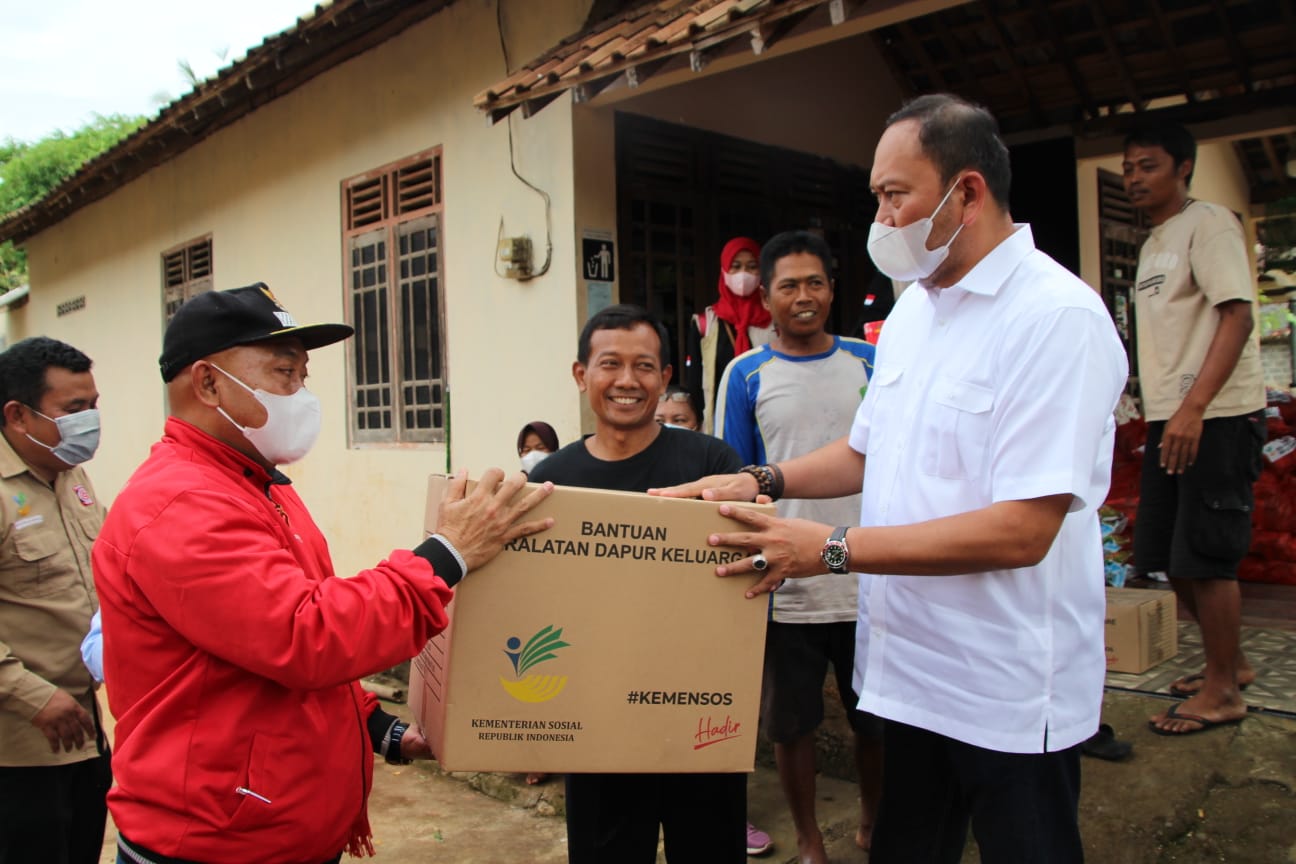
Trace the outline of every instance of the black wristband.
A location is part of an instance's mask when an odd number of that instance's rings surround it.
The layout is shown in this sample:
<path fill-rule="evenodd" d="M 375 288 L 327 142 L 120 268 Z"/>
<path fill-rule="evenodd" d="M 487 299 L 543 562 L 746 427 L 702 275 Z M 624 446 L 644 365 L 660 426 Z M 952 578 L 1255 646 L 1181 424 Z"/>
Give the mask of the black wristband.
<path fill-rule="evenodd" d="M 366 726 L 372 750 L 376 754 L 382 753 L 382 747 L 392 726 L 399 718 L 384 711 L 381 707 L 375 706 L 367 721 Z"/>
<path fill-rule="evenodd" d="M 380 751 L 386 762 L 393 765 L 403 765 L 410 764 L 412 760 L 406 759 L 401 756 L 401 743 L 404 735 L 408 729 L 408 724 L 397 719 L 391 726 L 384 738 Z"/>
<path fill-rule="evenodd" d="M 423 558 L 431 564 L 434 572 L 437 576 L 441 577 L 448 587 L 454 587 L 466 574 L 455 556 L 438 537 L 434 535 L 426 539 L 411 551 L 415 555 Z"/>

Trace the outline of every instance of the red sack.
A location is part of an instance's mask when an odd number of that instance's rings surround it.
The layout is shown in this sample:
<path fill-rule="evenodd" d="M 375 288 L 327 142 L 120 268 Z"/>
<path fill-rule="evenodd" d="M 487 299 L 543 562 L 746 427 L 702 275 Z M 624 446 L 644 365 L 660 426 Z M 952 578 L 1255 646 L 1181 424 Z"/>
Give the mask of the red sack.
<path fill-rule="evenodd" d="M 1266 410 L 1267 441 L 1272 441 L 1279 438 L 1293 434 L 1293 428 L 1283 418 L 1276 408 L 1272 406 Z"/>
<path fill-rule="evenodd" d="M 1275 584 L 1296 585 L 1296 563 L 1288 562 L 1269 562 L 1266 566 L 1264 571 L 1265 581 Z"/>
<path fill-rule="evenodd" d="M 1253 532 L 1249 554 L 1262 559 L 1267 563 L 1280 562 L 1296 562 L 1296 535 L 1285 531 L 1272 531 L 1260 530 Z"/>
<path fill-rule="evenodd" d="M 1289 435 L 1270 441 L 1264 445 L 1263 450 L 1264 458 L 1268 464 L 1266 470 L 1270 468 L 1280 474 L 1285 475 L 1296 472 L 1296 437 Z"/>
<path fill-rule="evenodd" d="M 1246 581 L 1270 583 L 1296 586 L 1296 563 L 1288 562 L 1263 562 L 1259 568 L 1246 570 L 1247 575 L 1243 577 L 1243 570 L 1239 567 L 1239 579 Z M 1243 563 L 1254 560 L 1248 557 Z"/>
<path fill-rule="evenodd" d="M 1242 581 L 1257 582 L 1266 582 L 1266 561 L 1254 555 L 1249 555 L 1240 562 L 1238 570 L 1238 579 Z"/>
<path fill-rule="evenodd" d="M 1143 456 L 1142 448 L 1146 442 L 1147 434 L 1147 424 L 1142 418 L 1136 418 L 1117 426 L 1115 436 L 1115 444 L 1114 461 L 1118 464 L 1125 462 L 1141 463 Z"/>
<path fill-rule="evenodd" d="M 1133 498 L 1136 503 L 1140 494 L 1141 472 L 1141 464 L 1137 463 L 1126 462 L 1113 464 L 1111 479 L 1107 500 L 1109 504 L 1113 499 Z"/>
<path fill-rule="evenodd" d="M 1254 486 L 1254 503 L 1252 521 L 1254 529 L 1258 531 L 1283 532 L 1292 532 L 1296 527 L 1296 478 L 1282 476 L 1271 470 L 1266 470 L 1261 476 Z"/>

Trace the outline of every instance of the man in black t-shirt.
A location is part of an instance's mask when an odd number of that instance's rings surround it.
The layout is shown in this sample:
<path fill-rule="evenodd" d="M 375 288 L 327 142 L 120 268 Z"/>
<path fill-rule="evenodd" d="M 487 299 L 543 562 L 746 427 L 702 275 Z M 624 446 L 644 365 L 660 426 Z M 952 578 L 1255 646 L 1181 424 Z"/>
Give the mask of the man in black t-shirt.
<path fill-rule="evenodd" d="M 673 371 L 666 359 L 667 338 L 663 327 L 641 308 L 620 304 L 600 311 L 587 322 L 581 334 L 572 374 L 596 417 L 596 433 L 561 449 L 536 466 L 528 477 L 532 482 L 636 492 L 688 482 L 705 475 L 736 472 L 742 465 L 737 453 L 723 441 L 697 432 L 658 425 L 654 412 Z M 566 802 L 570 864 L 651 864 L 655 861 L 659 826 L 663 829 L 667 861 L 674 864 L 741 864 L 746 861 L 746 821 L 745 774 L 579 774 L 567 776 Z"/>

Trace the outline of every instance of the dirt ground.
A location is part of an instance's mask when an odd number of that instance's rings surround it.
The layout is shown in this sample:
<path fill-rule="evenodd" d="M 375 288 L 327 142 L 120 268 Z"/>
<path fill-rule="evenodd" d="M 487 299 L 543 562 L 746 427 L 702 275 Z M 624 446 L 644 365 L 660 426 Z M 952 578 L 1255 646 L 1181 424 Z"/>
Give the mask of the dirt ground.
<path fill-rule="evenodd" d="M 1185 738 L 1162 738 L 1146 730 L 1146 718 L 1163 707 L 1165 701 L 1143 695 L 1113 692 L 1107 695 L 1103 719 L 1134 744 L 1133 758 L 1120 764 L 1085 758 L 1080 820 L 1090 864 L 1296 864 L 1296 720 L 1276 714 L 1255 714 L 1239 725 Z M 560 864 L 566 860 L 561 777 L 530 788 L 520 775 L 486 774 L 446 775 L 433 762 L 398 768 L 379 763 L 369 809 L 380 863 L 455 862 L 459 864 Z M 869 858 L 852 843 L 859 808 L 852 784 L 821 775 L 818 813 L 834 863 L 863 864 Z M 794 834 L 773 769 L 762 764 L 748 782 L 750 818 L 773 835 L 777 849 L 761 860 L 781 864 L 795 860 Z M 111 830 L 102 861 L 116 861 Z M 980 861 L 971 844 L 963 862 Z M 388 710 L 407 714 L 406 707 L 387 705 Z"/>

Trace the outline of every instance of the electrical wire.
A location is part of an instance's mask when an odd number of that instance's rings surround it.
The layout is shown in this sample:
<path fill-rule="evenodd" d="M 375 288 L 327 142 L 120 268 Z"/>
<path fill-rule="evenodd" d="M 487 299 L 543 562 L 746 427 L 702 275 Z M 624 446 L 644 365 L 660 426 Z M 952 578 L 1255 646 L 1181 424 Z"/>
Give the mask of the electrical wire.
<path fill-rule="evenodd" d="M 549 269 L 552 259 L 553 244 L 552 235 L 551 198 L 549 194 L 521 175 L 516 166 L 512 123 L 514 111 L 505 118 L 508 134 L 510 167 L 514 176 L 524 185 L 540 196 L 544 202 L 545 208 L 546 243 L 546 257 L 541 268 L 525 276 L 519 277 L 519 281 L 527 281 L 545 274 Z M 503 0 L 496 0 L 497 30 L 505 66 L 506 76 L 512 73 L 504 32 L 504 25 L 502 9 Z M 504 220 L 501 214 L 497 243 L 497 249 L 504 230 Z M 497 256 L 494 267 L 497 275 L 504 276 L 499 272 Z"/>

